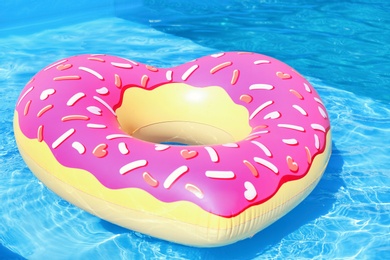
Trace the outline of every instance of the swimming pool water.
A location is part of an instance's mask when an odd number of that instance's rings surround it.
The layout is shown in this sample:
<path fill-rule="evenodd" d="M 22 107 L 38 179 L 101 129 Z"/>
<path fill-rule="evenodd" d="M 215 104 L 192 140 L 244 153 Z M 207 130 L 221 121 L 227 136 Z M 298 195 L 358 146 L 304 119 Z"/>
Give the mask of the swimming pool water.
<path fill-rule="evenodd" d="M 87 14 L 68 17 L 69 10 L 62 11 L 63 25 L 51 16 L 44 18 L 23 19 L 26 11 L 19 16 L 13 8 L 7 9 L 13 18 L 6 21 L 10 26 L 0 25 L 0 131 L 2 135 L 0 139 L 0 241 L 3 247 L 0 251 L 0 259 L 40 259 L 47 257 L 54 259 L 207 259 L 390 259 L 390 112 L 389 15 L 390 7 L 387 1 L 303 1 L 223 1 L 213 4 L 206 1 L 184 5 L 178 0 L 160 1 L 133 1 L 131 6 L 126 5 L 126 1 L 115 1 L 106 8 L 89 8 Z M 121 228 L 99 219 L 71 205 L 54 194 L 37 180 L 21 159 L 13 137 L 12 118 L 17 97 L 27 81 L 38 71 L 50 63 L 61 58 L 82 53 L 108 53 L 163 67 L 176 65 L 201 56 L 227 50 L 241 50 L 254 51 L 273 56 L 291 65 L 310 80 L 318 91 L 328 109 L 333 131 L 333 153 L 325 174 L 313 193 L 290 213 L 252 238 L 225 247 L 209 249 L 192 248 L 163 241 Z M 81 0 L 81 6 L 93 6 L 91 1 Z"/>

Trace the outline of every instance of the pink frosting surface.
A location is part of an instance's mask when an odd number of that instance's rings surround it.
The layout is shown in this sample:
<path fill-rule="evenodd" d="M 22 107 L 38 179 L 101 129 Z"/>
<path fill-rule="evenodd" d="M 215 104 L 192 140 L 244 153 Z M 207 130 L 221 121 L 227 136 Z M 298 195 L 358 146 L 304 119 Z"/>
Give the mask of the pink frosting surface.
<path fill-rule="evenodd" d="M 47 143 L 58 162 L 65 166 L 87 170 L 109 189 L 138 188 L 144 190 L 163 202 L 188 201 L 195 203 L 208 212 L 226 217 L 234 216 L 251 206 L 262 203 L 272 197 L 283 183 L 304 177 L 310 168 L 313 158 L 325 149 L 326 135 L 330 128 L 327 112 L 317 93 L 308 81 L 286 64 L 267 56 L 251 53 L 222 53 L 204 57 L 173 68 L 155 68 L 123 58 L 105 55 L 82 55 L 63 59 L 52 64 L 36 74 L 21 93 L 17 106 L 21 131 L 29 138 Z M 170 146 L 151 143 L 132 138 L 120 130 L 115 111 L 126 88 L 131 85 L 152 90 L 164 84 L 173 82 L 184 83 L 195 87 L 222 86 L 235 103 L 247 107 L 250 116 L 249 123 L 253 130 L 246 140 L 231 144 L 207 146 Z"/>

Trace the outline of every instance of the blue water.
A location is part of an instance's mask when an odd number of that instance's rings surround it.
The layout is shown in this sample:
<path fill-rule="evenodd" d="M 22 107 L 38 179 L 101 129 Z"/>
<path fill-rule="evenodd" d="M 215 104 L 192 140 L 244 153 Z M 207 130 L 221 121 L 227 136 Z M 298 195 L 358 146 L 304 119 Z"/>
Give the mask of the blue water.
<path fill-rule="evenodd" d="M 42 0 L 40 5 L 25 6 L 25 1 L 0 2 L 0 131 L 2 135 L 0 139 L 0 259 L 116 259 L 390 259 L 390 19 L 390 5 L 387 0 L 331 1 L 223 0 L 213 4 L 208 1 L 191 2 L 175 0 L 156 1 L 126 0 L 107 1 L 71 0 L 66 2 Z M 21 159 L 14 140 L 12 127 L 13 111 L 18 96 L 27 81 L 38 71 L 50 63 L 64 57 L 82 53 L 106 53 L 121 56 L 156 66 L 173 66 L 201 56 L 228 50 L 254 51 L 276 57 L 292 66 L 309 79 L 319 92 L 328 110 L 333 130 L 333 153 L 323 178 L 311 195 L 290 213 L 252 238 L 225 247 L 209 249 L 192 248 L 163 241 L 121 228 L 99 219 L 75 207 L 58 197 L 37 180 Z"/>

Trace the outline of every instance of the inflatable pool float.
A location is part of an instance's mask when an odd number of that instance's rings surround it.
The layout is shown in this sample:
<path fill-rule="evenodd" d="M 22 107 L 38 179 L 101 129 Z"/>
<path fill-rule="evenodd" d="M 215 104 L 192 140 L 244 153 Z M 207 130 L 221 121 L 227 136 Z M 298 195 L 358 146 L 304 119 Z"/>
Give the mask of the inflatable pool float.
<path fill-rule="evenodd" d="M 127 228 L 180 244 L 209 247 L 226 245 L 252 236 L 284 215 L 302 201 L 314 188 L 323 174 L 331 154 L 331 136 L 329 119 L 325 107 L 312 85 L 288 65 L 270 57 L 254 53 L 234 52 L 207 56 L 173 68 L 157 68 L 126 59 L 107 55 L 82 55 L 59 60 L 39 72 L 29 81 L 18 99 L 14 119 L 14 132 L 21 155 L 34 174 L 50 189 L 66 200 L 98 217 Z"/>

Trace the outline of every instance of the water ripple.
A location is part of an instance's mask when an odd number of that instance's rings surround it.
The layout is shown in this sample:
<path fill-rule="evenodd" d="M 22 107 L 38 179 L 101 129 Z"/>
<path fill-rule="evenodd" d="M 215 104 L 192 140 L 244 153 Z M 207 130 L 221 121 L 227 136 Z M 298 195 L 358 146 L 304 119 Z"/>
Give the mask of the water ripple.
<path fill-rule="evenodd" d="M 277 9 L 279 1 L 264 1 L 274 8 L 270 13 L 284 16 L 276 21 L 261 16 L 252 23 L 240 18 L 223 19 L 226 31 L 217 30 L 222 27 L 220 21 L 215 21 L 207 28 L 203 26 L 203 38 L 198 33 L 191 36 L 194 41 L 223 50 L 237 48 L 249 50 L 263 50 L 276 57 L 281 57 L 303 69 L 320 94 L 328 109 L 333 131 L 333 151 L 329 165 L 322 179 L 312 194 L 297 207 L 283 218 L 252 238 L 229 246 L 212 249 L 191 248 L 163 241 L 122 228 L 101 220 L 71 205 L 54 194 L 33 176 L 20 157 L 13 136 L 12 123 L 13 109 L 20 91 L 29 78 L 52 61 L 68 56 L 83 53 L 108 53 L 126 57 L 157 66 L 171 66 L 217 51 L 196 44 L 185 38 L 162 33 L 150 27 L 115 18 L 101 19 L 23 35 L 0 37 L 0 82 L 6 87 L 0 88 L 2 103 L 0 107 L 0 193 L 1 208 L 0 239 L 5 247 L 29 259 L 41 259 L 48 256 L 57 259 L 71 258 L 80 259 L 98 258 L 103 259 L 330 259 L 386 259 L 389 255 L 390 174 L 388 161 L 390 150 L 388 143 L 390 124 L 390 107 L 385 97 L 381 102 L 371 96 L 384 94 L 371 85 L 365 90 L 365 80 L 354 86 L 355 79 L 350 74 L 361 74 L 362 67 L 350 68 L 354 62 L 366 63 L 364 51 L 352 47 L 361 43 L 375 46 L 384 39 L 371 37 L 369 32 L 363 34 L 363 41 L 358 37 L 354 39 L 362 22 L 358 14 L 351 13 L 336 3 L 330 3 L 327 8 L 310 4 L 314 9 L 295 10 L 299 5 L 293 3 L 285 10 Z M 368 52 L 374 56 L 368 63 L 376 71 L 368 71 L 357 80 L 375 77 L 378 85 L 386 83 L 388 79 L 381 79 L 380 65 L 387 50 L 372 50 Z M 341 20 L 344 15 L 352 15 L 350 22 L 339 28 L 329 27 L 329 31 L 321 29 L 326 22 Z M 236 1 L 240 6 L 253 9 L 252 18 L 257 14 L 259 6 L 252 1 Z M 336 12 L 335 20 L 321 20 L 324 12 Z M 376 21 L 368 22 L 366 18 L 364 28 L 378 29 Z M 186 36 L 200 27 L 182 23 L 189 30 L 182 36 Z M 234 6 L 227 6 L 232 14 L 241 14 Z M 229 28 L 240 28 L 243 23 L 246 30 L 230 32 Z M 293 26 L 288 21 L 306 21 L 310 22 Z M 274 31 L 262 26 L 287 27 Z M 371 10 L 379 8 L 374 5 L 362 11 L 362 15 Z M 341 91 L 338 83 L 352 85 Z M 318 38 L 308 41 L 313 34 Z M 292 32 L 294 37 L 285 37 Z M 204 10 L 209 10 L 206 3 Z"/>

